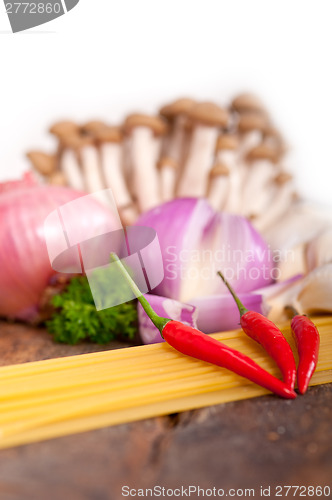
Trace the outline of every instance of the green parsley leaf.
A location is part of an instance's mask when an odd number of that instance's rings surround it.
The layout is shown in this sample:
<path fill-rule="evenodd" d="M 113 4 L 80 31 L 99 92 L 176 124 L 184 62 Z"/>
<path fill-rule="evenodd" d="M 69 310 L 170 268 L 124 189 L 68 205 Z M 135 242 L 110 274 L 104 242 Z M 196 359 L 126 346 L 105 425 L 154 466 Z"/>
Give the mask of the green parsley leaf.
<path fill-rule="evenodd" d="M 61 293 L 53 297 L 52 301 L 55 311 L 51 319 L 46 322 L 47 329 L 53 336 L 55 341 L 72 345 L 84 340 L 88 340 L 100 344 L 105 344 L 115 339 L 128 340 L 134 339 L 137 331 L 137 315 L 136 300 L 118 305 L 110 308 L 97 311 L 94 302 L 87 278 L 82 276 L 72 278 L 66 289 Z M 107 276 L 100 270 L 96 270 L 100 272 L 98 277 L 105 288 Z M 115 293 L 117 297 L 121 296 L 121 290 L 112 290 L 112 287 L 107 286 L 109 296 Z"/>

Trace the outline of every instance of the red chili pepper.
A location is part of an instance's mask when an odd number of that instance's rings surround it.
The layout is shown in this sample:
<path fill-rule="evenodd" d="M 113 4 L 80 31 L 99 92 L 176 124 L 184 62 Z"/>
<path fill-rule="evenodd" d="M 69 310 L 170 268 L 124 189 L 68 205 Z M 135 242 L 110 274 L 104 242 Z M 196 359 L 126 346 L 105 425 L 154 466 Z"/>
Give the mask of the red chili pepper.
<path fill-rule="evenodd" d="M 282 333 L 273 322 L 261 314 L 256 312 L 247 310 L 239 299 L 230 285 L 224 277 L 221 272 L 217 272 L 227 286 L 237 305 L 240 313 L 240 324 L 245 333 L 251 338 L 263 346 L 267 352 L 276 362 L 282 373 L 285 384 L 292 389 L 294 389 L 296 377 L 296 366 L 294 356 L 290 346 Z"/>
<path fill-rule="evenodd" d="M 283 397 L 293 399 L 295 395 L 294 391 L 281 381 L 262 368 L 249 357 L 231 348 L 211 337 L 194 328 L 184 325 L 178 321 L 168 320 L 162 329 L 161 333 L 167 343 L 183 354 L 226 368 L 241 376 L 246 378 L 259 385 Z"/>
<path fill-rule="evenodd" d="M 281 381 L 263 369 L 250 358 L 194 328 L 185 325 L 180 322 L 161 317 L 157 315 L 131 278 L 116 255 L 112 253 L 111 256 L 113 262 L 117 262 L 119 268 L 142 306 L 167 343 L 183 354 L 226 368 L 254 382 L 283 397 L 292 399 L 296 397 L 295 392 L 289 387 Z"/>
<path fill-rule="evenodd" d="M 317 328 L 311 320 L 306 315 L 301 315 L 293 308 L 287 307 L 287 309 L 292 309 L 294 314 L 291 323 L 291 328 L 296 343 L 299 356 L 299 361 L 297 373 L 298 390 L 302 395 L 306 392 L 311 378 L 316 368 L 319 354 L 320 336 Z"/>

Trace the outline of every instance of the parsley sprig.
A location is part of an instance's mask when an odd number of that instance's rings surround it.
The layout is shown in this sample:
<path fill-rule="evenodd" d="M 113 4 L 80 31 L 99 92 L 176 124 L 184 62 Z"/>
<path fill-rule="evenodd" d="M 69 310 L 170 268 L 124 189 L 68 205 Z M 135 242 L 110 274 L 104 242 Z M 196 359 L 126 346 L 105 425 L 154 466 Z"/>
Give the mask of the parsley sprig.
<path fill-rule="evenodd" d="M 72 279 L 66 289 L 61 293 L 53 297 L 52 304 L 55 309 L 54 313 L 51 319 L 46 322 L 47 329 L 53 336 L 55 341 L 74 345 L 83 340 L 88 340 L 100 344 L 105 344 L 115 339 L 130 340 L 134 338 L 137 331 L 137 316 L 136 301 L 127 302 L 110 308 L 97 311 L 94 302 L 90 289 L 88 281 L 86 277 L 80 276 Z M 122 290 L 113 290 L 108 286 L 110 294 L 119 294 Z"/>

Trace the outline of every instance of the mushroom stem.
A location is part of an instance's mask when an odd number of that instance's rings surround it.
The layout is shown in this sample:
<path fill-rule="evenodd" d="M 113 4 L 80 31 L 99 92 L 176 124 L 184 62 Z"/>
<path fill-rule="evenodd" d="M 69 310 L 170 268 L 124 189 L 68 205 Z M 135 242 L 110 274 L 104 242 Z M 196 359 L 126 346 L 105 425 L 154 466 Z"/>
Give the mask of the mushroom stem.
<path fill-rule="evenodd" d="M 60 160 L 60 168 L 64 175 L 66 179 L 69 186 L 74 189 L 82 192 L 85 188 L 84 180 L 82 172 L 75 151 L 69 148 L 65 148 L 62 152 Z"/>
<path fill-rule="evenodd" d="M 184 148 L 188 133 L 186 129 L 187 118 L 183 115 L 179 115 L 174 118 L 174 123 L 171 135 L 169 138 L 167 145 L 167 152 L 161 159 L 159 163 L 161 184 L 161 197 L 163 202 L 171 200 L 175 194 L 175 187 L 180 165 L 182 164 L 184 152 Z"/>
<path fill-rule="evenodd" d="M 138 215 L 137 210 L 130 195 L 126 185 L 122 169 L 123 161 L 123 152 L 122 143 L 110 142 L 105 142 L 100 145 L 101 159 L 102 167 L 107 187 L 112 189 L 117 207 L 120 213 L 121 218 L 124 224 L 131 224 L 136 220 Z"/>
<path fill-rule="evenodd" d="M 236 182 L 236 173 L 237 167 L 236 163 L 238 143 L 238 138 L 236 135 L 227 133 L 219 136 L 216 146 L 216 165 L 211 171 L 210 175 L 211 179 L 208 195 L 211 204 L 220 210 L 235 211 L 240 195 L 238 188 L 240 186 Z"/>
<path fill-rule="evenodd" d="M 90 193 L 98 191 L 105 189 L 101 174 L 100 168 L 100 164 L 98 152 L 94 145 L 84 145 L 80 150 L 80 156 L 86 184 L 87 189 Z"/>
<path fill-rule="evenodd" d="M 246 185 L 249 172 L 247 157 L 250 152 L 260 145 L 262 141 L 262 137 L 267 125 L 267 118 L 265 113 L 254 111 L 250 112 L 245 112 L 239 116 L 238 128 L 240 136 L 240 142 L 238 154 L 239 170 L 239 179 L 241 195 L 240 197 L 241 201 L 238 208 L 238 213 L 245 214 L 245 206 L 242 199 L 242 195 Z"/>
<path fill-rule="evenodd" d="M 275 151 L 263 143 L 260 145 L 253 149 L 248 153 L 247 158 L 248 169 L 245 184 L 243 188 L 243 215 L 255 217 L 260 215 L 265 208 L 268 200 L 273 198 L 275 184 L 271 181 L 275 178 L 277 169 L 276 164 L 278 158 L 275 153 Z"/>
<path fill-rule="evenodd" d="M 166 202 L 174 198 L 175 183 L 176 181 L 178 170 L 179 164 L 169 157 L 163 157 L 159 162 L 160 175 L 161 193 L 161 198 L 162 202 Z"/>
<path fill-rule="evenodd" d="M 70 185 L 76 189 L 88 191 L 90 193 L 96 193 L 95 196 L 101 203 L 112 209 L 114 208 L 112 201 L 105 190 L 105 186 L 101 175 L 99 155 L 92 136 L 85 136 L 75 133 L 62 138 L 64 149 L 61 163 L 63 167 L 65 175 L 70 182 Z"/>
<path fill-rule="evenodd" d="M 213 103 L 207 102 L 202 102 L 192 106 L 186 113 L 187 118 L 192 122 L 193 130 L 188 155 L 185 162 L 183 171 L 177 187 L 177 196 L 192 196 L 201 197 L 205 196 L 208 188 L 209 173 L 213 164 L 217 139 L 220 129 L 224 129 L 227 126 L 229 117 L 226 111 Z"/>
<path fill-rule="evenodd" d="M 206 194 L 209 172 L 213 163 L 215 147 L 218 135 L 218 130 L 215 126 L 197 125 L 194 129 L 189 151 L 182 175 L 179 184 L 177 194 L 182 197 L 189 196 L 200 197 Z"/>
<path fill-rule="evenodd" d="M 59 142 L 58 151 L 60 169 L 70 187 L 76 190 L 83 191 L 84 189 L 84 179 L 81 170 L 76 150 L 72 147 L 70 139 L 79 136 L 80 132 L 79 126 L 75 123 L 71 121 L 62 121 L 54 124 L 50 127 L 50 133 L 56 136 Z"/>
<path fill-rule="evenodd" d="M 134 183 L 134 193 L 138 203 L 139 210 L 143 212 L 159 204 L 161 200 L 160 192 L 159 177 L 157 167 L 157 156 L 160 146 L 160 137 L 166 133 L 167 129 L 167 125 L 161 117 L 137 114 L 127 116 L 124 126 L 125 133 L 130 137 L 132 171 Z"/>
<path fill-rule="evenodd" d="M 47 176 L 47 181 L 50 185 L 61 186 L 66 186 L 67 184 L 67 180 L 63 173 L 64 172 L 58 171 Z"/>
<path fill-rule="evenodd" d="M 134 173 L 135 184 L 136 188 L 135 192 L 138 200 L 140 211 L 143 212 L 159 204 L 161 200 L 159 182 L 155 159 L 155 144 L 153 131 L 147 127 L 139 126 L 132 130 L 131 143 L 131 150 Z"/>
<path fill-rule="evenodd" d="M 229 182 L 227 199 L 223 208 L 224 211 L 232 213 L 239 213 L 241 205 L 242 187 L 242 174 L 240 166 L 238 162 L 238 152 L 234 150 L 230 150 L 228 151 L 223 151 L 223 161 L 228 168 L 230 173 L 229 176 Z"/>
<path fill-rule="evenodd" d="M 224 163 L 216 163 L 212 169 L 210 173 L 210 183 L 207 197 L 212 207 L 217 210 L 221 210 L 224 208 L 226 200 L 229 187 L 229 170 Z M 219 153 L 218 157 L 222 156 Z"/>
<path fill-rule="evenodd" d="M 101 165 L 101 172 L 107 188 L 111 189 L 113 194 L 115 203 L 120 214 L 123 224 L 132 224 L 138 216 L 125 182 L 123 170 L 123 134 L 120 127 L 112 127 L 107 125 L 103 122 L 97 121 L 93 121 L 86 124 L 83 128 L 86 131 L 94 138 L 99 146 L 100 159 Z"/>

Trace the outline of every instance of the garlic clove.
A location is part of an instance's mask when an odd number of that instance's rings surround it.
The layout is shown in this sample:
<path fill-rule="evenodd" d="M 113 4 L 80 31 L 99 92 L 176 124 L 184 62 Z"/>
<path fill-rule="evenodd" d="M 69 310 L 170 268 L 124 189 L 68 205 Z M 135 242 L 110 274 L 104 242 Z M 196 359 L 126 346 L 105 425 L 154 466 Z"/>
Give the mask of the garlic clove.
<path fill-rule="evenodd" d="M 302 283 L 301 288 L 296 297 L 296 308 L 301 312 L 307 314 L 322 313 L 328 313 L 332 312 L 332 263 L 330 263 L 315 269 L 308 275 L 304 279 Z"/>
<path fill-rule="evenodd" d="M 316 268 L 326 264 L 332 262 L 332 226 L 324 230 L 310 241 L 307 246 L 305 254 L 306 258 L 306 265 L 310 271 Z"/>
<path fill-rule="evenodd" d="M 269 287 L 265 294 L 264 289 L 257 291 L 263 295 L 263 300 L 265 305 L 269 310 L 268 317 L 271 321 L 276 322 L 286 321 L 288 317 L 285 311 L 285 306 L 293 306 L 301 314 L 332 313 L 332 263 L 314 269 L 311 273 L 304 277 L 299 277 L 299 279 L 290 280 L 285 288 L 282 283 L 275 285 L 276 294 L 273 294 L 273 287 Z"/>
<path fill-rule="evenodd" d="M 300 274 L 307 274 L 307 268 L 305 254 L 305 244 L 300 244 L 285 251 L 280 254 L 280 262 L 278 266 L 278 271 L 279 275 L 277 279 L 278 282 L 282 282 L 289 279 L 294 276 Z"/>

